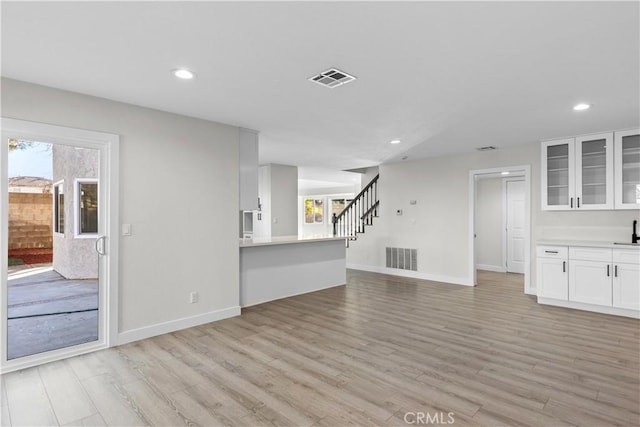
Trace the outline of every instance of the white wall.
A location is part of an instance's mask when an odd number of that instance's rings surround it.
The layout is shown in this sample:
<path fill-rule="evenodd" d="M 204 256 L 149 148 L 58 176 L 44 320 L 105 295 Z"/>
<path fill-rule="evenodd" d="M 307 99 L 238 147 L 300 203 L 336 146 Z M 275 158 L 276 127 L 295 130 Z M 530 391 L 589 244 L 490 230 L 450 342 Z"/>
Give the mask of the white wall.
<path fill-rule="evenodd" d="M 469 170 L 530 164 L 532 188 L 531 196 L 532 262 L 535 267 L 535 240 L 550 238 L 563 238 L 589 240 L 630 241 L 632 219 L 638 219 L 639 211 L 542 212 L 540 208 L 540 145 L 537 141 L 526 144 L 489 152 L 479 152 L 385 165 L 380 166 L 380 217 L 347 249 L 347 260 L 350 266 L 380 270 L 385 265 L 384 246 L 392 246 L 418 249 L 418 273 L 422 277 L 456 283 L 472 284 L 472 279 L 468 277 L 468 226 Z M 532 268 L 531 284 L 535 287 L 535 268 Z M 396 216 L 395 209 L 404 209 L 404 215 Z M 418 200 L 416 205 L 408 204 L 411 199 Z"/>
<path fill-rule="evenodd" d="M 353 198 L 353 196 L 361 191 L 360 183 L 359 182 L 356 184 L 331 187 L 320 187 L 301 189 L 299 187 L 298 194 L 299 196 L 332 195 L 339 195 L 350 194 Z"/>
<path fill-rule="evenodd" d="M 372 166 L 374 167 L 363 168 L 361 169 L 362 173 L 361 180 L 361 184 L 360 189 L 362 189 L 372 181 L 375 176 L 379 174 L 379 167 L 377 166 Z"/>
<path fill-rule="evenodd" d="M 292 236 L 297 235 L 298 230 L 297 211 L 298 176 L 297 167 L 293 166 L 273 164 L 267 165 L 269 173 L 269 202 L 271 225 L 271 236 Z"/>
<path fill-rule="evenodd" d="M 119 331 L 124 332 L 195 316 L 199 319 L 214 317 L 216 313 L 228 313 L 239 307 L 238 220 L 238 128 L 225 125 L 2 78 L 2 115 L 6 117 L 120 134 L 120 222 L 133 224 L 133 236 L 120 238 L 119 317 Z M 189 291 L 198 291 L 201 299 L 195 304 L 188 304 Z"/>
<path fill-rule="evenodd" d="M 478 269 L 488 269 L 493 271 L 500 270 L 504 272 L 502 223 L 503 217 L 503 203 L 502 178 L 487 178 L 478 180 L 477 186 L 476 203 L 476 265 Z"/>

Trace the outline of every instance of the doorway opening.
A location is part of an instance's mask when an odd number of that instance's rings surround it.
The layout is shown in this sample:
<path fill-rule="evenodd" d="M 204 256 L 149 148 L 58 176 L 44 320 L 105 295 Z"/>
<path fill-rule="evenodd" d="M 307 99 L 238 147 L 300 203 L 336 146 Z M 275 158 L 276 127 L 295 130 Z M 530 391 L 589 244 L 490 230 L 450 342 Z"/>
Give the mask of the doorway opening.
<path fill-rule="evenodd" d="M 107 347 L 115 330 L 111 325 L 115 320 L 115 287 L 110 284 L 116 277 L 117 237 L 107 239 L 117 220 L 114 202 L 114 155 L 117 151 L 118 136 L 2 118 L 3 129 L 0 150 L 1 170 L 0 183 L 2 199 L 0 253 L 2 288 L 0 303 L 3 338 L 0 371 L 7 372 Z"/>
<path fill-rule="evenodd" d="M 514 283 L 523 284 L 525 294 L 532 294 L 530 279 L 530 169 L 529 165 L 470 171 L 470 199 L 469 274 L 476 285 L 479 269 L 484 277 L 492 277 Z"/>
<path fill-rule="evenodd" d="M 7 360 L 14 359 L 98 340 L 99 294 L 99 253 L 96 248 L 101 221 L 99 189 L 100 151 L 90 148 L 9 138 L 8 147 L 8 264 L 7 295 Z"/>

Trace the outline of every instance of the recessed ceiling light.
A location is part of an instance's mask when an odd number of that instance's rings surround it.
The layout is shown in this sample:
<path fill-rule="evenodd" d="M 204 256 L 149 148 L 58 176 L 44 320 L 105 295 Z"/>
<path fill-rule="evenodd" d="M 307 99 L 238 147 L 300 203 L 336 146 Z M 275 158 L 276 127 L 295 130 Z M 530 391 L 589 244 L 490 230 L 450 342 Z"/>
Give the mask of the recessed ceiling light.
<path fill-rule="evenodd" d="M 590 104 L 580 103 L 582 104 L 578 104 L 573 107 L 573 110 L 577 111 L 581 111 L 589 109 L 591 106 Z"/>
<path fill-rule="evenodd" d="M 402 142 L 399 140 L 391 140 L 390 143 L 393 144 L 399 144 Z"/>
<path fill-rule="evenodd" d="M 176 69 L 172 71 L 172 72 L 175 77 L 188 80 L 188 79 L 192 79 L 195 77 L 195 73 L 189 70 L 185 69 Z"/>
<path fill-rule="evenodd" d="M 508 171 L 502 171 L 501 174 L 504 175 L 509 175 L 510 172 Z"/>

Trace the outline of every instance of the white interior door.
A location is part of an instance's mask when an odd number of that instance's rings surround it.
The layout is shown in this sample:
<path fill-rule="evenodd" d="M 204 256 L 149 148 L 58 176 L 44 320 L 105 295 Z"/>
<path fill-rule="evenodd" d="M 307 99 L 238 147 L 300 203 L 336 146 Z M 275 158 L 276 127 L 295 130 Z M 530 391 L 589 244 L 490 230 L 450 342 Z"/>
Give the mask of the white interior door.
<path fill-rule="evenodd" d="M 524 274 L 525 266 L 525 180 L 505 180 L 506 202 L 506 256 L 507 272 Z"/>

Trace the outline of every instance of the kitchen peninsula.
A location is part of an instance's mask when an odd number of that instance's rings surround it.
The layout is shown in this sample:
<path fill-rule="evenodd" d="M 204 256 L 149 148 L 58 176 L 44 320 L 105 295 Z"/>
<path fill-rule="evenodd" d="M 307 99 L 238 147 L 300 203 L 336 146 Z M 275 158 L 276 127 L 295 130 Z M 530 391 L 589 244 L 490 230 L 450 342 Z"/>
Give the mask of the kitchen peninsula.
<path fill-rule="evenodd" d="M 310 237 L 282 236 L 266 238 L 240 239 L 239 243 L 240 257 L 240 306 L 246 307 L 278 299 L 342 285 L 346 283 L 346 260 L 345 237 L 323 236 Z"/>

